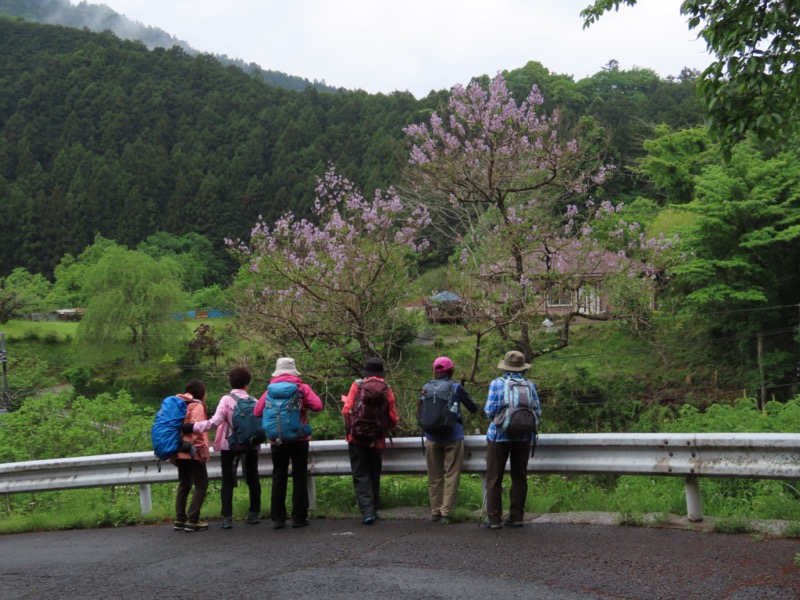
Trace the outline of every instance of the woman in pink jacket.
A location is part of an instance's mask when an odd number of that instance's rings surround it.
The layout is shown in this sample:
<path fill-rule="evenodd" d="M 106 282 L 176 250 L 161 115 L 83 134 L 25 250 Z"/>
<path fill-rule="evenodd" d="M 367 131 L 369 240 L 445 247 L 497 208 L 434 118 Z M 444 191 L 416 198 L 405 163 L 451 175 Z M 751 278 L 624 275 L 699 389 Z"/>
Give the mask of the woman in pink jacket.
<path fill-rule="evenodd" d="M 293 488 L 291 516 L 294 528 L 304 527 L 309 524 L 308 516 L 309 502 L 307 484 L 310 427 L 307 427 L 309 435 L 302 434 L 290 441 L 278 440 L 270 440 L 270 446 L 273 469 L 272 473 L 271 518 L 275 529 L 284 529 L 286 518 L 286 496 L 288 484 L 288 468 L 291 461 Z M 322 402 L 316 393 L 301 379 L 293 358 L 283 357 L 277 359 L 270 384 L 287 383 L 296 385 L 300 401 L 299 412 L 300 424 L 308 426 L 307 415 L 308 410 L 317 412 L 323 409 Z M 263 416 L 269 391 L 265 391 L 256 405 L 253 414 L 257 417 Z"/>
<path fill-rule="evenodd" d="M 210 419 L 196 423 L 191 428 L 196 433 L 203 433 L 216 426 L 214 450 L 220 454 L 222 477 L 221 493 L 222 529 L 229 529 L 233 528 L 233 497 L 237 464 L 241 459 L 249 494 L 249 511 L 245 523 L 256 524 L 260 523 L 261 505 L 261 492 L 258 468 L 260 444 L 244 449 L 230 449 L 227 439 L 229 426 L 232 422 L 233 414 L 238 399 L 244 399 L 250 396 L 248 392 L 252 377 L 250 372 L 244 367 L 235 367 L 228 374 L 231 391 L 222 396 L 214 414 Z"/>

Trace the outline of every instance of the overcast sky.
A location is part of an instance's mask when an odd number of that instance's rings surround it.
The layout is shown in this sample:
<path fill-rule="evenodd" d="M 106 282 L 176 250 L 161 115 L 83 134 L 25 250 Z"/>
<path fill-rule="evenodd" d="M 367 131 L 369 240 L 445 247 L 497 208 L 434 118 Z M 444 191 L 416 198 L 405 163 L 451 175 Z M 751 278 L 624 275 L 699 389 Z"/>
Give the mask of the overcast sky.
<path fill-rule="evenodd" d="M 624 69 L 646 66 L 662 76 L 677 75 L 684 66 L 703 70 L 710 62 L 703 40 L 697 40 L 678 11 L 682 0 L 643 0 L 635 7 L 623 6 L 584 31 L 579 13 L 591 0 L 272 0 L 94 0 L 142 24 L 160 28 L 201 51 L 223 54 L 275 70 L 340 87 L 376 92 L 409 91 L 420 99 L 432 90 L 449 89 L 456 84 L 467 84 L 473 76 L 518 68 L 533 60 L 542 63 L 551 73 L 570 74 L 577 80 L 597 73 L 612 58 Z"/>

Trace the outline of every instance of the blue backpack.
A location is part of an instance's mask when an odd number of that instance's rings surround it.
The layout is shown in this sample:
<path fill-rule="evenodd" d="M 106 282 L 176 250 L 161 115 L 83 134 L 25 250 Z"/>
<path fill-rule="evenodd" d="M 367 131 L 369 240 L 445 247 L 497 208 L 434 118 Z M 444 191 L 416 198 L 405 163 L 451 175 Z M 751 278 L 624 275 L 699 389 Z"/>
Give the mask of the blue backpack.
<path fill-rule="evenodd" d="M 151 430 L 151 437 L 154 454 L 161 460 L 167 460 L 173 457 L 182 446 L 181 426 L 183 425 L 187 410 L 187 403 L 176 396 L 169 396 L 162 401 L 161 407 L 156 414 Z M 183 451 L 190 451 L 187 447 Z"/>
<path fill-rule="evenodd" d="M 255 448 L 265 441 L 264 431 L 259 421 L 254 415 L 254 409 L 257 401 L 250 395 L 243 397 L 231 394 L 236 401 L 236 405 L 233 411 L 227 439 L 230 450 L 246 450 Z"/>
<path fill-rule="evenodd" d="M 269 440 L 278 444 L 294 441 L 300 438 L 308 437 L 312 431 L 310 425 L 301 423 L 300 411 L 301 403 L 298 385 L 290 382 L 276 382 L 268 385 L 266 394 L 264 411 L 262 418 L 263 427 Z"/>

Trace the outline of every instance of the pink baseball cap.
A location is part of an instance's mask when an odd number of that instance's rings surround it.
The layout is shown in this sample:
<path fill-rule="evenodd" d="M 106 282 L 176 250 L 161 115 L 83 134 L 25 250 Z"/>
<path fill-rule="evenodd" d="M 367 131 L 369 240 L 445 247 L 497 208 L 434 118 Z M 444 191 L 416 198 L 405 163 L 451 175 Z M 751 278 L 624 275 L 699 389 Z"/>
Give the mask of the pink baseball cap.
<path fill-rule="evenodd" d="M 433 364 L 433 368 L 434 372 L 453 370 L 454 368 L 454 364 L 452 360 L 445 356 L 436 358 Z"/>

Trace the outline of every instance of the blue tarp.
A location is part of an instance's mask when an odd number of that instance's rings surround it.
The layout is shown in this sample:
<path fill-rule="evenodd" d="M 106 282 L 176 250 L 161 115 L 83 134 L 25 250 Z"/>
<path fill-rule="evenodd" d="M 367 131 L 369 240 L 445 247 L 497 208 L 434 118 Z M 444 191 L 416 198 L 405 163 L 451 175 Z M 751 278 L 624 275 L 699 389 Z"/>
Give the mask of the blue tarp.
<path fill-rule="evenodd" d="M 431 301 L 435 303 L 453 302 L 457 302 L 461 300 L 461 298 L 455 294 L 448 291 L 443 291 L 436 294 L 431 297 Z"/>
<path fill-rule="evenodd" d="M 220 318 L 233 316 L 233 313 L 229 311 L 224 311 L 216 309 L 210 309 L 203 311 L 189 311 L 173 314 L 173 319 L 179 320 L 204 318 Z"/>

